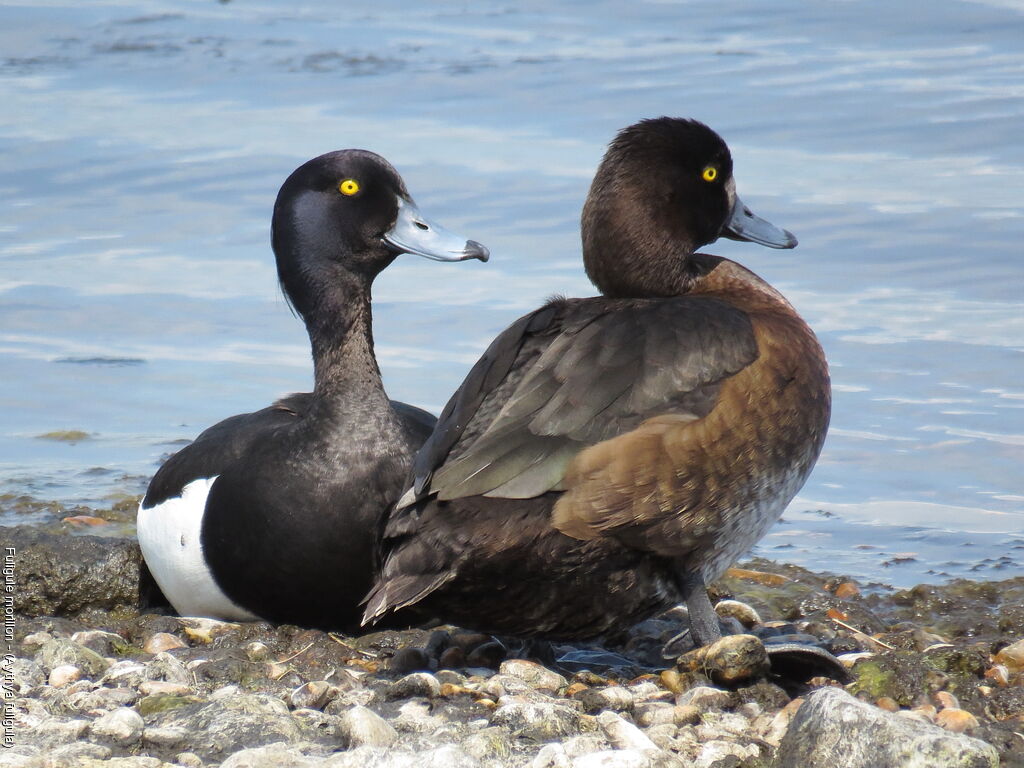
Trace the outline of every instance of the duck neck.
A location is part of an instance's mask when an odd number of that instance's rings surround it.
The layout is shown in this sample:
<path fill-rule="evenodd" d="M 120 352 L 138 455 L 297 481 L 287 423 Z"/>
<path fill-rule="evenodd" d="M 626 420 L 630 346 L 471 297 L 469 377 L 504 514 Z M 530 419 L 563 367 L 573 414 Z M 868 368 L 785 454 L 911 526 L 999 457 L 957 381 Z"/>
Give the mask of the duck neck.
<path fill-rule="evenodd" d="M 379 367 L 375 358 L 372 332 L 371 287 L 372 278 L 338 270 L 329 283 L 330 287 L 320 295 L 316 312 L 305 317 L 311 343 L 314 366 L 314 392 L 318 397 L 333 400 L 356 402 L 363 405 L 369 405 L 376 401 L 387 403 Z"/>

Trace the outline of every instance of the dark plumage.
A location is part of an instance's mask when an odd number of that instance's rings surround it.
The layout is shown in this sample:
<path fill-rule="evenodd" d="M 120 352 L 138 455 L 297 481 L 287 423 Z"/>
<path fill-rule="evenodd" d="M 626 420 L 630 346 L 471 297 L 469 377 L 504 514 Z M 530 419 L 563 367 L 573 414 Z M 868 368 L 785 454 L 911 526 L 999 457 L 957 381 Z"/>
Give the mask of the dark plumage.
<path fill-rule="evenodd" d="M 158 584 L 179 613 L 227 618 L 254 618 L 334 629 L 352 629 L 359 624 L 359 602 L 371 584 L 374 541 L 382 513 L 398 498 L 413 455 L 432 430 L 434 418 L 423 410 L 387 399 L 373 350 L 370 289 L 374 277 L 404 251 L 442 260 L 487 259 L 487 251 L 476 242 L 454 237 L 420 215 L 395 169 L 382 158 L 367 151 L 351 150 L 326 154 L 302 165 L 283 183 L 274 208 L 272 241 L 283 292 L 306 324 L 312 347 L 315 386 L 312 393 L 291 395 L 260 411 L 231 417 L 204 431 L 194 442 L 171 457 L 156 474 L 139 509 L 139 536 L 145 558 Z"/>
<path fill-rule="evenodd" d="M 728 259 L 693 252 L 723 234 L 776 247 L 794 247 L 795 237 L 752 215 L 735 195 L 730 152 L 718 135 L 696 121 L 663 118 L 637 123 L 616 136 L 597 172 L 582 215 L 583 264 L 603 297 L 554 300 L 516 322 L 494 341 L 449 402 L 414 464 L 412 487 L 388 519 L 382 543 L 382 573 L 368 597 L 367 622 L 406 606 L 444 620 L 495 633 L 570 639 L 597 636 L 686 599 L 699 642 L 714 640 L 718 630 L 704 587 L 767 532 L 810 473 L 826 434 L 830 404 L 829 378 L 822 350 L 810 329 L 781 295 L 754 274 Z"/>

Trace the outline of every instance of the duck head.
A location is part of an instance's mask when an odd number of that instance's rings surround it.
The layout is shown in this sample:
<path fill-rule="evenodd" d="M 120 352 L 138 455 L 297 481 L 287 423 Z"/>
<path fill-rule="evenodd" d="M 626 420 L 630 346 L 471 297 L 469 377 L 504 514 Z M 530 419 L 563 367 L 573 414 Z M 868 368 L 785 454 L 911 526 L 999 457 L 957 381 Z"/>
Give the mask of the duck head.
<path fill-rule="evenodd" d="M 272 226 L 272 243 L 282 287 L 291 304 L 305 318 L 329 285 L 337 283 L 357 283 L 368 289 L 371 281 L 401 253 L 409 253 L 439 261 L 461 261 L 472 259 L 487 261 L 490 252 L 480 243 L 455 235 L 421 214 L 397 171 L 382 157 L 366 150 L 350 149 L 327 153 L 299 166 L 282 185 L 275 203 Z"/>
<path fill-rule="evenodd" d="M 684 291 L 692 275 L 687 259 L 695 250 L 723 236 L 776 248 L 793 248 L 797 243 L 796 237 L 753 214 L 736 195 L 731 153 L 720 135 L 696 120 L 663 117 L 641 121 L 622 130 L 611 143 L 595 175 L 582 215 L 583 258 L 588 276 L 606 296 L 672 296 Z"/>

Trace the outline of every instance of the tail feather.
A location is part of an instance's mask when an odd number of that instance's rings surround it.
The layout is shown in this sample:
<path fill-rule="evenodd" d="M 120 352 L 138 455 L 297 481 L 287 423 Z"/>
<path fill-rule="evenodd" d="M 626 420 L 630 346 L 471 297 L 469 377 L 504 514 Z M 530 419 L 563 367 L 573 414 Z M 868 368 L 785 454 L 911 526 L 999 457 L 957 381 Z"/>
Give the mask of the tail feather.
<path fill-rule="evenodd" d="M 454 574 L 449 572 L 446 573 L 405 575 L 381 579 L 363 601 L 366 605 L 361 624 L 363 626 L 376 623 L 389 613 L 395 612 L 413 605 L 452 579 Z"/>

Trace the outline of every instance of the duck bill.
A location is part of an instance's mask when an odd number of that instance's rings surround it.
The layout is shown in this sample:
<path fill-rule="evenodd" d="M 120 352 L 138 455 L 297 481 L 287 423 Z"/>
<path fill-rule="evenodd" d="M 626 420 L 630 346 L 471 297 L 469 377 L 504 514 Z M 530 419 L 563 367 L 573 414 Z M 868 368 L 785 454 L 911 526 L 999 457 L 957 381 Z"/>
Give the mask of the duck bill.
<path fill-rule="evenodd" d="M 384 241 L 399 252 L 413 254 L 437 261 L 454 262 L 475 259 L 485 262 L 489 259 L 489 250 L 479 242 L 459 236 L 423 216 L 414 202 L 398 197 L 398 215 L 394 226 L 382 236 Z"/>
<path fill-rule="evenodd" d="M 738 196 L 734 196 L 734 201 L 730 217 L 721 232 L 721 236 L 735 240 L 754 242 L 771 248 L 782 249 L 792 249 L 798 244 L 796 237 L 788 231 L 780 228 L 753 213 L 742 201 Z"/>

